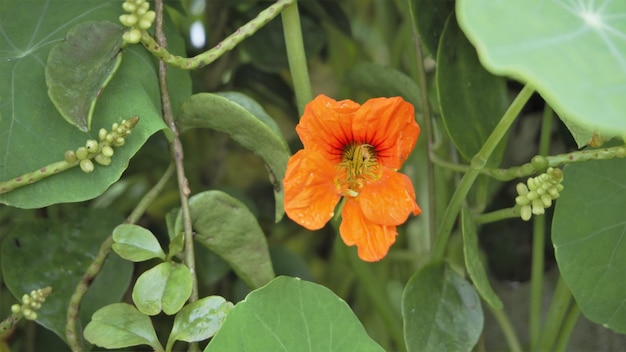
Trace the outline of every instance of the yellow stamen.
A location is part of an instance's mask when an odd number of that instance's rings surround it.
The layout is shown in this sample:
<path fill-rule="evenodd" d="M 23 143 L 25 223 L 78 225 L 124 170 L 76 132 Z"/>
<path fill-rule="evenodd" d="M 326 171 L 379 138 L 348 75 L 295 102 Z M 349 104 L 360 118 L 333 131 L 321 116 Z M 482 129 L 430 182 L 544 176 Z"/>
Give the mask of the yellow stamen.
<path fill-rule="evenodd" d="M 362 143 L 354 143 L 347 146 L 344 150 L 342 160 L 338 165 L 339 171 L 339 176 L 334 182 L 342 189 L 345 196 L 357 197 L 361 189 L 369 182 L 377 179 L 381 177 L 381 170 L 379 162 L 377 160 L 375 151 L 373 145 Z"/>

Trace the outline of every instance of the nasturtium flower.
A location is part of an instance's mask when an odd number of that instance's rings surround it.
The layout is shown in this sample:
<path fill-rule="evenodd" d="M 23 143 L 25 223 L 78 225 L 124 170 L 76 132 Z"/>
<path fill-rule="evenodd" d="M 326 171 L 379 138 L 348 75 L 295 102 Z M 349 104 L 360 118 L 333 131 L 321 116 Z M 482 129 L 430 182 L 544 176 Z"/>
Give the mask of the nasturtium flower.
<path fill-rule="evenodd" d="M 307 105 L 296 131 L 305 147 L 290 158 L 284 179 L 285 211 L 289 218 L 307 229 L 314 230 L 322 228 L 335 214 L 335 207 L 343 196 L 344 200 L 341 210 L 342 221 L 339 230 L 342 239 L 347 246 L 357 245 L 359 257 L 365 261 L 378 261 L 384 257 L 397 237 L 396 227 L 404 223 L 410 214 L 418 215 L 421 211 L 415 200 L 415 195 L 411 181 L 406 175 L 397 172 L 414 148 L 421 128 L 415 122 L 413 106 L 399 97 L 370 99 L 362 105 L 349 100 L 336 101 L 324 95 L 319 95 Z"/>

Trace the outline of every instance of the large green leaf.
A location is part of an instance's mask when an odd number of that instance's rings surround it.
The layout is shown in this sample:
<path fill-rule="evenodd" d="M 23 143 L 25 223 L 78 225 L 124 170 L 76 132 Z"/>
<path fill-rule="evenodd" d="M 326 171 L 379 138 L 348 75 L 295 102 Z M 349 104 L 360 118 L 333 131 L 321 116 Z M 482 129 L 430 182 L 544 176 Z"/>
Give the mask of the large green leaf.
<path fill-rule="evenodd" d="M 120 64 L 122 59 L 121 50 L 124 27 L 118 24 L 106 21 L 92 21 L 79 24 L 71 29 L 64 40 L 53 47 L 48 58 L 45 70 L 46 81 L 50 98 L 62 116 L 69 122 L 85 132 L 90 129 L 93 111 L 97 99 L 104 88 L 113 76 Z"/>
<path fill-rule="evenodd" d="M 561 273 L 571 290 L 584 315 L 591 320 L 621 333 L 626 333 L 626 255 L 626 159 L 614 159 L 605 161 L 593 161 L 565 166 L 563 173 L 563 190 L 556 204 L 552 228 L 552 236 L 557 262 Z"/>
<path fill-rule="evenodd" d="M 193 226 L 196 233 L 195 239 L 200 243 L 224 259 L 250 288 L 254 289 L 264 285 L 275 277 L 268 250 L 266 238 L 255 217 L 242 202 L 221 191 L 208 191 L 192 196 L 189 201 Z M 182 216 L 178 216 L 175 233 L 182 231 Z"/>
<path fill-rule="evenodd" d="M 208 128 L 227 133 L 240 144 L 263 158 L 268 168 L 271 182 L 274 186 L 275 202 L 275 217 L 277 222 L 282 218 L 284 211 L 283 204 L 284 192 L 282 188 L 282 182 L 286 168 L 287 162 L 291 154 L 285 140 L 275 129 L 275 125 L 269 124 L 267 115 L 263 111 L 252 99 L 242 94 L 228 94 L 224 96 L 208 93 L 200 93 L 192 96 L 183 104 L 177 122 L 183 131 L 192 128 Z"/>
<path fill-rule="evenodd" d="M 100 96 L 94 111 L 91 133 L 84 133 L 66 122 L 60 115 L 48 97 L 44 69 L 51 48 L 62 40 L 70 28 L 82 22 L 90 20 L 106 20 L 115 22 L 122 11 L 119 1 L 112 0 L 58 1 L 32 0 L 26 6 L 22 0 L 2 1 L 0 13 L 0 125 L 0 180 L 7 180 L 38 169 L 54 162 L 61 161 L 66 150 L 75 149 L 85 144 L 86 139 L 96 139 L 99 128 L 110 129 L 113 122 L 139 114 L 140 120 L 124 146 L 117 148 L 111 165 L 105 167 L 97 165 L 93 174 L 86 174 L 77 168 L 47 178 L 37 183 L 0 195 L 0 203 L 25 208 L 36 208 L 63 202 L 75 202 L 93 198 L 99 195 L 120 177 L 132 157 L 151 135 L 165 127 L 160 116 L 160 102 L 155 59 L 140 46 L 134 46 L 124 49 L 124 59 L 117 73 Z M 182 100 L 189 96 L 191 87 L 189 75 L 176 70 L 168 70 L 173 104 L 176 109 Z M 184 52 L 182 41 L 172 30 L 167 30 L 169 48 L 177 53 Z"/>
<path fill-rule="evenodd" d="M 75 215 L 55 221 L 51 220 L 30 221 L 17 225 L 5 239 L 2 246 L 1 262 L 4 280 L 10 291 L 18 298 L 34 289 L 51 286 L 53 290 L 38 313 L 38 322 L 58 335 L 65 340 L 66 313 L 69 305 L 69 300 L 76 286 L 93 260 L 101 244 L 111 233 L 116 225 L 123 221 L 122 217 L 109 211 L 93 209 L 89 211 L 77 211 Z M 96 278 L 81 305 L 80 320 L 86 323 L 97 309 L 107 304 L 119 301 L 129 286 L 132 273 L 132 263 L 112 254 L 106 262 L 101 272 Z"/>
<path fill-rule="evenodd" d="M 458 0 L 457 5 L 459 23 L 467 35 L 477 48 L 482 62 L 491 72 L 515 77 L 534 86 L 567 123 L 586 130 L 587 139 L 594 131 L 605 137 L 626 137 L 626 119 L 623 114 L 626 109 L 626 54 L 626 21 L 622 20 L 626 9 L 626 2 L 621 0 L 593 1 L 589 0 L 573 1 L 517 0 L 504 1 L 482 0 Z M 572 131 L 579 143 L 585 143 L 580 132 Z"/>
<path fill-rule="evenodd" d="M 86 339 L 90 342 L 98 346 L 110 349 L 127 347 L 141 345 L 150 345 L 155 350 L 164 351 L 158 339 L 150 318 L 140 312 L 134 306 L 124 303 L 117 303 L 106 306 L 94 313 L 92 319 L 86 327 L 84 333 Z"/>
<path fill-rule="evenodd" d="M 230 351 L 228 352 L 245 351 L 271 352 L 278 351 L 357 351 L 362 352 L 384 350 L 370 338 L 357 318 L 346 303 L 325 287 L 295 278 L 281 276 L 275 279 L 266 286 L 250 293 L 245 300 L 240 302 L 229 312 L 222 327 L 206 348 L 205 352 Z"/>
<path fill-rule="evenodd" d="M 410 9 L 414 23 L 420 38 L 422 44 L 430 54 L 431 56 L 436 57 L 441 36 L 446 20 L 454 9 L 454 1 L 428 0 L 410 0 Z"/>
<path fill-rule="evenodd" d="M 447 20 L 441 39 L 437 56 L 437 69 L 436 74 L 438 99 L 444 123 L 450 137 L 461 154 L 467 160 L 471 160 L 475 154 L 479 151 L 508 107 L 507 89 L 505 79 L 493 75 L 486 71 L 480 64 L 475 50 L 459 28 L 455 16 L 451 15 Z M 487 164 L 495 167 L 499 164 L 504 150 L 505 140 L 503 140 L 491 156 Z"/>
<path fill-rule="evenodd" d="M 424 267 L 411 277 L 405 288 L 402 299 L 405 338 L 408 351 L 471 351 L 478 339 L 482 331 L 484 319 L 479 298 L 474 288 L 466 280 L 445 264 L 441 263 L 433 263 Z"/>
<path fill-rule="evenodd" d="M 492 288 L 488 280 L 486 271 L 480 257 L 478 238 L 476 231 L 476 226 L 473 221 L 471 213 L 466 207 L 463 207 L 461 215 L 463 244 L 463 250 L 465 266 L 470 277 L 476 289 L 483 299 L 494 309 L 502 309 L 503 305 L 501 300 Z"/>
<path fill-rule="evenodd" d="M 167 262 L 163 262 L 148 270 L 141 274 L 137 280 L 133 289 L 132 296 L 133 301 L 139 310 L 146 315 L 155 315 L 163 312 L 169 315 L 174 314 L 180 310 L 191 294 L 193 282 L 193 277 L 188 267 L 182 264 Z"/>

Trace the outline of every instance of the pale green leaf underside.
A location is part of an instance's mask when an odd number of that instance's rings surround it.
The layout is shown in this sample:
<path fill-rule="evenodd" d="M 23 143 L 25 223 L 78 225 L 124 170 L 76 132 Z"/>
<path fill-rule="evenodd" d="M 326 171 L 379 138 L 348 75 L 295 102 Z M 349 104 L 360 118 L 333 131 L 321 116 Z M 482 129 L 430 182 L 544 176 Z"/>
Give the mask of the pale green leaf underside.
<path fill-rule="evenodd" d="M 458 0 L 457 5 L 457 16 L 461 27 L 477 49 L 481 60 L 486 68 L 497 74 L 510 75 L 534 86 L 568 124 L 584 128 L 590 133 L 595 132 L 606 137 L 626 137 L 626 120 L 624 113 L 626 109 L 626 75 L 626 1 L 618 0 L 595 1 L 591 0 Z"/>

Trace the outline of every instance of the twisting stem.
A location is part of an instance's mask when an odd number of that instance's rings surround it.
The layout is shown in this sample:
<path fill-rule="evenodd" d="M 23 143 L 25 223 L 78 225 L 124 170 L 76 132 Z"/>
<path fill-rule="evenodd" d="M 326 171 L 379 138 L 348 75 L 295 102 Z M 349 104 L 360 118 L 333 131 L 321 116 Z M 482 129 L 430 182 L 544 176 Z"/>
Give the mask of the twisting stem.
<path fill-rule="evenodd" d="M 185 58 L 180 56 L 174 55 L 167 51 L 166 47 L 150 36 L 146 30 L 142 32 L 141 41 L 145 48 L 159 58 L 168 64 L 184 69 L 194 69 L 202 67 L 211 63 L 217 59 L 226 52 L 233 49 L 242 41 L 253 34 L 278 15 L 282 10 L 297 0 L 279 0 L 263 11 L 255 18 L 238 29 L 234 33 L 227 37 L 213 48 L 194 57 L 190 58 Z"/>
<path fill-rule="evenodd" d="M 572 306 L 569 312 L 566 317 L 558 339 L 555 346 L 554 351 L 559 352 L 563 352 L 566 350 L 570 337 L 572 331 L 576 325 L 581 313 L 580 309 L 577 303 L 574 301 Z"/>
<path fill-rule="evenodd" d="M 66 336 L 69 347 L 73 351 L 83 351 L 84 347 L 77 331 L 77 324 L 81 302 L 84 296 L 87 292 L 91 284 L 102 268 L 103 264 L 111 250 L 113 242 L 112 236 L 109 236 L 101 245 L 97 254 L 94 260 L 87 269 L 76 288 L 70 299 L 68 310 L 66 316 Z M 148 207 L 157 197 L 173 174 L 174 170 L 174 166 L 170 165 L 161 178 L 141 200 L 127 218 L 124 223 L 132 224 L 136 223 Z"/>
<path fill-rule="evenodd" d="M 170 150 L 175 163 L 177 176 L 182 215 L 183 219 L 185 244 L 184 249 L 184 262 L 191 272 L 193 279 L 192 290 L 189 301 L 194 302 L 198 300 L 198 290 L 195 263 L 194 248 L 191 217 L 188 199 L 190 191 L 183 164 L 184 156 L 182 144 L 179 138 L 179 132 L 174 119 L 167 82 L 167 65 L 163 60 L 159 60 L 159 85 L 161 93 L 161 100 L 164 120 L 172 132 L 173 137 L 170 143 Z M 155 35 L 159 44 L 163 47 L 167 46 L 162 24 L 163 18 L 163 0 L 155 0 L 155 7 L 156 16 L 155 27 Z"/>
<path fill-rule="evenodd" d="M 476 225 L 490 223 L 506 219 L 513 218 L 520 218 L 520 209 L 516 206 L 517 207 L 506 208 L 487 213 L 485 213 L 475 216 L 474 221 Z"/>
<path fill-rule="evenodd" d="M 284 37 L 286 46 L 289 65 L 294 87 L 299 114 L 303 114 L 305 105 L 313 99 L 312 95 L 311 86 L 309 78 L 302 34 L 297 1 L 295 1 L 285 8 L 281 15 L 283 26 Z"/>
<path fill-rule="evenodd" d="M 443 258 L 447 245 L 448 241 L 461 206 L 473 183 L 495 148 L 506 133 L 513 122 L 525 104 L 530 98 L 534 91 L 528 84 L 521 91 L 504 114 L 485 143 L 476 155 L 472 159 L 470 168 L 461 180 L 452 197 L 445 212 L 437 233 L 433 250 L 433 259 L 435 260 Z"/>

